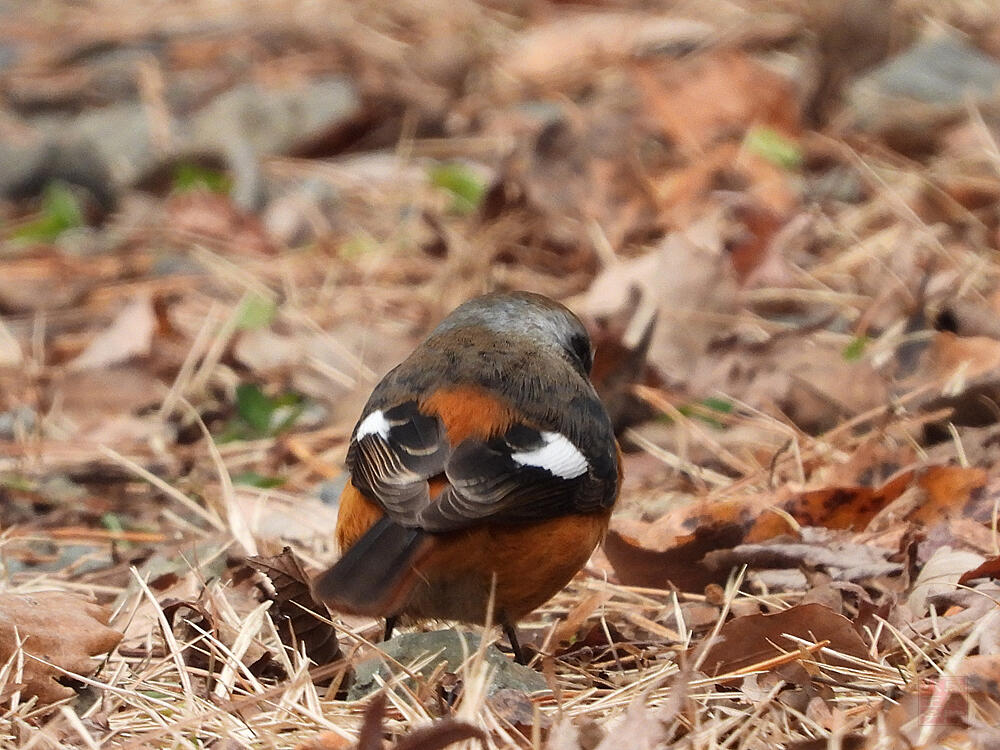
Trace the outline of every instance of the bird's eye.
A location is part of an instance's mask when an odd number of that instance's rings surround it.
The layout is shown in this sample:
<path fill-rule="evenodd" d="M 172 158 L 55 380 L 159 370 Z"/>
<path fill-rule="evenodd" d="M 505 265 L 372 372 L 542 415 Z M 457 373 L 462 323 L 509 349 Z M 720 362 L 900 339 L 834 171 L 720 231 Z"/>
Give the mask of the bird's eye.
<path fill-rule="evenodd" d="M 593 355 L 590 340 L 586 333 L 578 333 L 571 338 L 570 343 L 570 347 L 573 354 L 581 364 L 584 373 L 589 375 L 593 362 Z"/>

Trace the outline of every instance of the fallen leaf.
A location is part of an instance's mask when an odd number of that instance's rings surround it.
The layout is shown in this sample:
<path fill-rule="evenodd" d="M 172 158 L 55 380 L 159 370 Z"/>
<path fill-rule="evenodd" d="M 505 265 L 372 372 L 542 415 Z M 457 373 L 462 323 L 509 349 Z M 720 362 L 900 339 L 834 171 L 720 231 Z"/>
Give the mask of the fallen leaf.
<path fill-rule="evenodd" d="M 603 544 L 603 550 L 611 563 L 620 582 L 625 585 L 666 588 L 672 585 L 683 591 L 699 591 L 710 583 L 724 581 L 728 571 L 724 573 L 706 567 L 702 562 L 704 555 L 713 550 L 736 546 L 744 537 L 744 530 L 736 523 L 721 523 L 715 526 L 698 528 L 691 534 L 677 540 L 676 545 L 664 550 L 650 549 L 640 544 L 635 538 L 622 534 L 614 528 L 609 530 Z"/>
<path fill-rule="evenodd" d="M 862 486 L 830 487 L 802 492 L 779 504 L 781 508 L 792 516 L 800 525 L 817 526 L 833 529 L 844 529 L 863 530 L 875 515 L 901 495 L 914 478 L 912 472 L 904 472 L 877 488 Z M 748 535 L 748 541 L 760 541 L 768 537 L 769 529 L 763 525 L 752 529 Z"/>
<path fill-rule="evenodd" d="M 735 618 L 724 624 L 703 661 L 703 668 L 710 676 L 733 672 L 799 649 L 799 643 L 786 637 L 790 635 L 815 643 L 825 640 L 830 642 L 827 649 L 860 659 L 868 659 L 868 648 L 849 619 L 820 604 L 804 604 L 771 614 L 757 614 Z M 806 678 L 805 670 L 799 664 L 786 664 L 778 670 L 787 678 L 800 682 Z M 850 662 L 828 654 L 817 654 L 810 658 L 818 661 L 849 666 Z"/>
<path fill-rule="evenodd" d="M 118 313 L 110 326 L 93 338 L 82 353 L 69 363 L 68 368 L 76 370 L 106 368 L 149 353 L 157 326 L 157 320 L 151 299 L 146 295 L 133 300 Z"/>
<path fill-rule="evenodd" d="M 271 557 L 252 556 L 246 560 L 249 566 L 265 574 L 272 582 L 275 592 L 272 613 L 276 620 L 282 641 L 288 647 L 296 650 L 303 646 L 307 655 L 319 665 L 329 664 L 342 657 L 335 629 L 328 622 L 327 609 L 313 598 L 310 585 L 310 578 L 290 548 L 285 547 L 279 555 Z"/>
<path fill-rule="evenodd" d="M 950 517 L 958 516 L 984 523 L 991 522 L 994 500 L 984 491 L 987 481 L 987 473 L 985 469 L 977 467 L 945 466 L 932 466 L 920 473 L 917 483 L 926 496 L 906 519 L 929 525 L 945 521 Z"/>
<path fill-rule="evenodd" d="M 972 569 L 962 574 L 958 580 L 958 584 L 963 585 L 979 578 L 989 578 L 994 579 L 1000 577 L 1000 555 L 986 560 Z"/>
<path fill-rule="evenodd" d="M 524 691 L 511 688 L 504 688 L 491 695 L 487 700 L 487 704 L 493 712 L 505 722 L 518 728 L 528 736 L 536 720 L 535 706 L 530 698 Z M 539 713 L 538 718 L 544 727 L 548 725 L 547 717 Z"/>
<path fill-rule="evenodd" d="M 796 544 L 771 542 L 767 544 L 752 544 L 740 545 L 730 550 L 718 550 L 707 554 L 704 559 L 707 566 L 726 573 L 745 564 L 756 569 L 787 568 L 797 569 L 801 567 L 828 570 L 836 580 L 853 581 L 898 574 L 902 568 L 902 564 L 885 560 L 890 551 L 867 545 L 831 542 L 828 547 L 814 542 Z"/>
<path fill-rule="evenodd" d="M 318 734 L 313 737 L 303 741 L 296 745 L 294 750 L 347 750 L 355 747 L 355 743 L 346 738 L 334 731 L 326 731 Z"/>
<path fill-rule="evenodd" d="M 963 692 L 980 692 L 991 696 L 995 699 L 1000 697 L 1000 656 L 994 654 L 988 655 L 979 654 L 964 657 L 956 670 L 955 675 L 963 680 Z"/>
<path fill-rule="evenodd" d="M 664 588 L 671 584 L 687 591 L 699 590 L 709 583 L 723 583 L 729 572 L 725 556 L 706 557 L 709 553 L 796 532 L 796 528 L 787 521 L 789 515 L 799 526 L 862 530 L 879 510 L 900 495 L 912 479 L 912 471 L 900 475 L 876 489 L 868 487 L 834 487 L 796 493 L 787 489 L 725 501 L 699 502 L 674 508 L 652 523 L 615 520 L 602 548 L 623 584 Z"/>
<path fill-rule="evenodd" d="M 347 750 L 355 747 L 355 743 L 346 738 L 334 731 L 328 731 L 320 733 L 309 739 L 303 741 L 296 745 L 294 750 Z"/>
<path fill-rule="evenodd" d="M 624 747 L 641 748 L 650 748 L 663 746 L 666 736 L 666 729 L 659 715 L 648 707 L 646 694 L 642 693 L 632 699 L 624 715 L 608 731 L 595 750 L 617 750 Z"/>
<path fill-rule="evenodd" d="M 227 252 L 251 255 L 272 255 L 276 252 L 273 240 L 268 234 L 261 220 L 254 214 L 243 212 L 228 196 L 206 191 L 195 191 L 173 195 L 167 202 L 166 209 L 171 230 L 185 237 L 207 237 L 222 243 Z"/>
<path fill-rule="evenodd" d="M 914 616 L 922 616 L 926 610 L 928 598 L 941 593 L 946 593 L 954 590 L 959 580 L 967 571 L 980 565 L 984 562 L 983 556 L 964 550 L 955 550 L 946 546 L 938 549 L 924 565 L 913 584 L 907 603 Z"/>
<path fill-rule="evenodd" d="M 731 137 L 733 132 L 741 133 L 751 125 L 766 125 L 785 135 L 792 136 L 798 133 L 800 104 L 790 81 L 757 61 L 741 50 L 721 48 L 705 54 L 692 55 L 682 61 L 657 61 L 637 67 L 636 74 L 648 117 L 657 124 L 666 138 L 696 152 L 701 151 L 718 139 Z"/>
<path fill-rule="evenodd" d="M 24 652 L 23 669 L 19 681 L 24 684 L 22 696 L 37 696 L 43 705 L 75 695 L 73 689 L 58 682 L 65 677 L 63 670 L 84 676 L 91 676 L 97 664 L 93 657 L 113 650 L 121 640 L 122 634 L 108 626 L 110 611 L 75 594 L 51 591 L 23 595 L 8 593 L 0 594 L 0 663 L 6 664 L 17 658 L 16 653 L 20 645 Z"/>

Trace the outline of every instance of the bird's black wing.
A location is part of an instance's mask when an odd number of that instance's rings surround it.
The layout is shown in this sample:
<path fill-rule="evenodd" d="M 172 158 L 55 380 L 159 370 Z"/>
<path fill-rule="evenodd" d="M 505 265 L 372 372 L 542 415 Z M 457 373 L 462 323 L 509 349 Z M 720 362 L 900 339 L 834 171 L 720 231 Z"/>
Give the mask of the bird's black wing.
<path fill-rule="evenodd" d="M 378 502 L 388 514 L 408 526 L 429 503 L 428 479 L 443 472 L 451 448 L 439 417 L 420 413 L 417 401 L 408 401 L 386 409 L 373 409 L 358 423 L 348 452 L 347 463 L 355 487 Z"/>
<path fill-rule="evenodd" d="M 435 532 L 455 530 L 484 521 L 511 523 L 538 521 L 567 514 L 596 512 L 611 507 L 617 494 L 618 470 L 614 446 L 609 446 L 608 455 L 587 457 L 561 433 L 534 429 L 518 423 L 501 436 L 486 441 L 469 439 L 457 446 L 448 459 L 444 469 L 450 485 L 417 516 L 417 524 L 425 530 Z"/>

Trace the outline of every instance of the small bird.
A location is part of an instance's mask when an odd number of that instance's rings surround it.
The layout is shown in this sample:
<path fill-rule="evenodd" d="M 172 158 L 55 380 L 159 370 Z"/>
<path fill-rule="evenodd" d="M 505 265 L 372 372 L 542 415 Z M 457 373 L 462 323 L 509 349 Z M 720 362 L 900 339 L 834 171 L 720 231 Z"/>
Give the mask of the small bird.
<path fill-rule="evenodd" d="M 502 626 L 518 662 L 525 663 L 513 624 L 559 592 L 585 563 L 605 534 L 621 480 L 620 455 L 609 417 L 588 378 L 592 362 L 591 341 L 583 324 L 567 307 L 540 294 L 518 292 L 486 294 L 457 307 L 406 360 L 390 371 L 374 389 L 353 432 L 347 456 L 350 479 L 341 494 L 336 533 L 343 557 L 313 581 L 314 594 L 336 612 L 385 617 L 388 640 L 399 617 L 444 619 L 485 624 L 492 597 L 494 621 Z"/>

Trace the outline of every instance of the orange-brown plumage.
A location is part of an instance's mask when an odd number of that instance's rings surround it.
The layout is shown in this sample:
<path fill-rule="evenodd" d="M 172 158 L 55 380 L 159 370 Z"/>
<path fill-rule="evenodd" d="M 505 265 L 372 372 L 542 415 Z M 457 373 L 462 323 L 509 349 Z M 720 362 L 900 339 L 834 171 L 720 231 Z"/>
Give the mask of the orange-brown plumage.
<path fill-rule="evenodd" d="M 415 564 L 411 575 L 404 576 L 398 583 L 408 591 L 395 590 L 389 598 L 390 604 L 381 604 L 372 611 L 358 613 L 385 616 L 397 614 L 418 618 L 452 619 L 484 624 L 492 582 L 495 574 L 494 620 L 515 622 L 543 604 L 562 589 L 585 564 L 606 533 L 611 513 L 609 509 L 600 513 L 562 516 L 527 525 L 503 525 L 483 524 L 471 529 L 435 535 L 428 549 Z M 337 541 L 343 551 L 351 548 L 385 513 L 349 482 L 341 494 L 336 533 Z"/>

